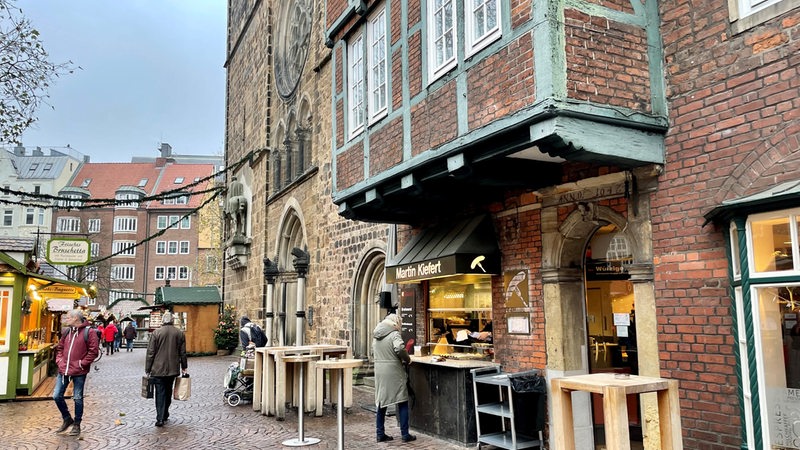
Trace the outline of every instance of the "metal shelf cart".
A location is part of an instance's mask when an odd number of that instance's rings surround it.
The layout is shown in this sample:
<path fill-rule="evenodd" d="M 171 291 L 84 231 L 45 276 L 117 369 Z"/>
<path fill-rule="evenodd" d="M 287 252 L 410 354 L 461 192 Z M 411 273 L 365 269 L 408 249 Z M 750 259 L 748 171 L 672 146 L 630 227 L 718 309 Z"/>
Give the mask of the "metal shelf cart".
<path fill-rule="evenodd" d="M 523 449 L 537 447 L 541 449 L 543 444 L 542 435 L 546 389 L 546 384 L 538 370 L 514 373 L 502 373 L 498 367 L 472 369 L 473 391 L 476 411 L 477 449 L 480 450 L 483 443 L 506 449 Z M 482 432 L 481 422 L 490 418 L 499 418 L 499 431 Z M 482 385 L 497 386 L 496 394 L 485 395 L 486 389 L 479 389 Z M 524 405 L 515 405 L 515 396 L 520 404 L 521 396 L 533 396 L 524 402 L 526 410 L 517 410 Z M 516 430 L 523 421 L 525 433 L 521 433 Z M 478 395 L 481 390 L 484 395 Z M 532 434 L 539 434 L 535 438 Z"/>

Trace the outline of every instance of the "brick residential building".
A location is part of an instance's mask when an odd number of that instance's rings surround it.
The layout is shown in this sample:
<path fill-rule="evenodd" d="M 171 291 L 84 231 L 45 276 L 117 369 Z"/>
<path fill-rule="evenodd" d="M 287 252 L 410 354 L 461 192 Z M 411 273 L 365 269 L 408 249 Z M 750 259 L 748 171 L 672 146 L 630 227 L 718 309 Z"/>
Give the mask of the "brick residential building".
<path fill-rule="evenodd" d="M 412 322 L 405 335 L 456 357 L 471 350 L 453 346 L 459 331 L 479 332 L 492 324 L 494 360 L 510 373 L 539 368 L 550 379 L 591 373 L 616 372 L 680 380 L 681 431 L 685 449 L 800 448 L 800 435 L 783 418 L 800 417 L 797 324 L 800 277 L 798 244 L 800 135 L 800 3 L 796 0 L 708 2 L 626 2 L 498 0 L 463 2 L 449 0 L 341 1 L 325 2 L 325 36 L 330 52 L 333 199 L 343 218 L 400 225 L 398 254 L 387 254 L 387 282 L 399 284 L 401 302 Z M 574 397 L 576 448 L 594 448 L 604 443 L 602 403 L 582 392 Z M 631 439 L 648 448 L 660 448 L 655 399 L 631 399 L 627 420 Z M 449 434 L 438 419 L 412 409 L 412 427 L 436 434 Z M 465 443 L 473 440 L 468 394 L 463 400 Z M 551 447 L 554 443 L 552 415 L 543 431 Z M 437 402 L 434 388 L 421 384 L 419 388 Z M 438 370 L 421 360 L 412 370 Z"/>
<path fill-rule="evenodd" d="M 69 184 L 59 192 L 60 200 L 53 215 L 53 231 L 56 236 L 87 238 L 91 243 L 91 260 L 87 266 L 60 267 L 71 279 L 94 283 L 98 289 L 96 304 L 89 305 L 92 310 L 106 310 L 119 318 L 135 312 L 143 305 L 152 305 L 155 289 L 168 283 L 174 287 L 183 287 L 220 284 L 221 263 L 219 259 L 220 199 L 213 199 L 217 164 L 180 164 L 168 158 L 158 158 L 152 163 L 85 163 L 74 176 Z M 111 202 L 95 203 L 104 199 Z"/>

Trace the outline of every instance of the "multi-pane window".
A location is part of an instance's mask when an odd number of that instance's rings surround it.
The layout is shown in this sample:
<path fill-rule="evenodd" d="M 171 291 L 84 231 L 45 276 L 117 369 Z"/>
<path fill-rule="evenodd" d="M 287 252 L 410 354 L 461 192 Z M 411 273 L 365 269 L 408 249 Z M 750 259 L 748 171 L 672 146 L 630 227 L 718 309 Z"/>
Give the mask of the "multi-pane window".
<path fill-rule="evenodd" d="M 135 266 L 131 265 L 112 265 L 111 270 L 111 281 L 133 281 L 135 276 Z"/>
<path fill-rule="evenodd" d="M 136 252 L 136 241 L 113 241 L 112 248 L 112 253 L 118 256 L 135 256 Z"/>
<path fill-rule="evenodd" d="M 114 232 L 137 232 L 137 217 L 116 217 L 114 221 Z"/>
<path fill-rule="evenodd" d="M 173 280 L 177 279 L 177 267 L 173 266 L 169 266 L 168 268 L 167 266 L 167 272 L 166 276 L 168 280 Z"/>
<path fill-rule="evenodd" d="M 88 222 L 88 232 L 91 233 L 99 233 L 101 228 L 101 219 L 95 218 L 93 219 L 89 219 Z"/>
<path fill-rule="evenodd" d="M 188 241 L 180 241 L 180 246 L 179 250 L 180 254 L 189 254 L 190 252 L 190 242 Z"/>
<path fill-rule="evenodd" d="M 165 205 L 183 205 L 188 204 L 188 196 L 186 195 L 178 195 L 180 196 L 176 196 L 164 198 L 162 203 Z"/>
<path fill-rule="evenodd" d="M 348 50 L 349 59 L 348 70 L 349 106 L 349 126 L 351 137 L 362 131 L 365 123 L 364 92 L 364 36 L 362 33 L 350 43 Z"/>
<path fill-rule="evenodd" d="M 95 258 L 99 256 L 100 250 L 100 244 L 98 243 L 91 243 L 90 246 L 90 251 L 91 257 Z"/>
<path fill-rule="evenodd" d="M 369 92 L 368 102 L 369 120 L 373 122 L 387 113 L 387 51 L 386 18 L 385 10 L 381 10 L 370 19 L 367 23 L 367 34 L 368 56 L 369 71 L 367 81 Z"/>
<path fill-rule="evenodd" d="M 58 232 L 80 232 L 80 218 L 72 217 L 60 217 L 57 219 L 56 230 Z"/>
<path fill-rule="evenodd" d="M 188 280 L 189 278 L 189 268 L 186 266 L 180 266 L 178 269 L 178 278 L 181 280 Z"/>
<path fill-rule="evenodd" d="M 166 254 L 166 246 L 167 242 L 165 241 L 157 241 L 156 244 L 156 254 Z"/>
<path fill-rule="evenodd" d="M 795 210 L 790 212 L 767 213 L 751 216 L 747 222 L 748 238 L 748 244 L 752 247 L 749 253 L 751 273 L 751 277 L 760 277 L 774 275 L 796 274 L 800 272 L 800 252 L 798 252 L 798 225 L 800 225 L 800 211 Z"/>
<path fill-rule="evenodd" d="M 140 198 L 140 194 L 130 193 L 118 193 L 115 197 L 116 201 L 117 199 L 116 207 L 121 208 L 134 208 L 138 207 Z"/>
<path fill-rule="evenodd" d="M 59 207 L 66 208 L 79 207 L 83 205 L 82 197 L 78 194 L 67 194 L 62 196 L 64 199 L 58 201 Z"/>
<path fill-rule="evenodd" d="M 154 279 L 157 280 L 164 280 L 165 278 L 165 267 L 161 266 L 157 266 L 156 268 L 155 266 L 155 275 Z"/>
<path fill-rule="evenodd" d="M 157 229 L 166 229 L 168 225 L 168 216 L 158 216 L 157 219 Z"/>
<path fill-rule="evenodd" d="M 3 226 L 6 227 L 11 227 L 13 224 L 13 210 L 7 209 L 5 209 L 3 215 Z"/>
<path fill-rule="evenodd" d="M 169 227 L 172 228 L 177 228 L 180 220 L 180 216 L 169 216 Z"/>
<path fill-rule="evenodd" d="M 501 34 L 498 20 L 500 8 L 500 4 L 499 0 L 473 0 L 466 2 L 465 20 L 467 55 L 473 54 L 487 45 Z"/>
<path fill-rule="evenodd" d="M 133 298 L 138 296 L 131 290 L 129 289 L 117 289 L 109 291 L 109 304 L 112 304 L 117 301 L 123 299 L 128 299 Z"/>
<path fill-rule="evenodd" d="M 191 229 L 191 217 L 189 216 L 185 216 L 187 217 L 183 217 L 180 221 L 180 228 L 183 229 Z"/>
<path fill-rule="evenodd" d="M 428 2 L 429 8 L 429 24 L 428 28 L 429 38 L 429 64 L 431 72 L 430 78 L 434 79 L 439 77 L 456 64 L 456 49 L 455 10 L 453 0 L 433 0 Z"/>
<path fill-rule="evenodd" d="M 388 108 L 388 55 L 387 20 L 385 9 L 380 9 L 369 18 L 366 24 L 366 30 L 355 36 L 348 46 L 348 114 L 350 138 L 364 130 L 366 119 L 372 124 L 386 115 Z"/>
<path fill-rule="evenodd" d="M 169 241 L 167 250 L 168 254 L 177 254 L 178 252 L 178 241 Z"/>
<path fill-rule="evenodd" d="M 38 219 L 37 221 L 37 225 L 44 225 L 45 221 L 45 209 L 43 208 L 38 208 L 37 215 Z"/>
<path fill-rule="evenodd" d="M 97 279 L 97 267 L 95 266 L 86 266 L 85 269 L 84 276 L 84 280 L 87 281 L 96 281 Z"/>
<path fill-rule="evenodd" d="M 26 208 L 25 219 L 25 224 L 28 225 L 34 225 L 35 221 L 35 208 Z"/>

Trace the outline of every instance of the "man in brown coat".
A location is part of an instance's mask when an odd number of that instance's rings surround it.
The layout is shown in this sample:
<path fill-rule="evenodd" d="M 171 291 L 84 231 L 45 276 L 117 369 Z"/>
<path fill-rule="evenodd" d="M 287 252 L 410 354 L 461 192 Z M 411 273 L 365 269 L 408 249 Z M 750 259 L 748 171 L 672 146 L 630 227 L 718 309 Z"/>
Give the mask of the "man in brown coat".
<path fill-rule="evenodd" d="M 162 316 L 162 326 L 153 332 L 150 339 L 146 355 L 145 372 L 154 382 L 156 412 L 157 416 L 155 426 L 160 427 L 169 419 L 169 409 L 172 398 L 174 381 L 181 371 L 185 374 L 188 367 L 186 352 L 185 336 L 182 331 L 174 327 L 172 312 L 166 311 Z"/>

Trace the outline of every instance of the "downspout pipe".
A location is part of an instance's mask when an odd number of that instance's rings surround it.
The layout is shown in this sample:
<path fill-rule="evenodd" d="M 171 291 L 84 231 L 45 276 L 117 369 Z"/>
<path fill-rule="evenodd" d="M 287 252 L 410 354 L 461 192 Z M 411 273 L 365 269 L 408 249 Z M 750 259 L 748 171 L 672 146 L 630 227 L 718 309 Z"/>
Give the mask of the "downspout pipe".
<path fill-rule="evenodd" d="M 294 267 L 297 274 L 297 297 L 296 320 L 296 346 L 300 346 L 304 345 L 304 334 L 305 304 L 305 288 L 306 282 L 305 278 L 308 270 L 310 260 L 309 253 L 302 249 L 296 247 L 292 249 L 291 253 L 295 258 L 293 262 Z"/>

